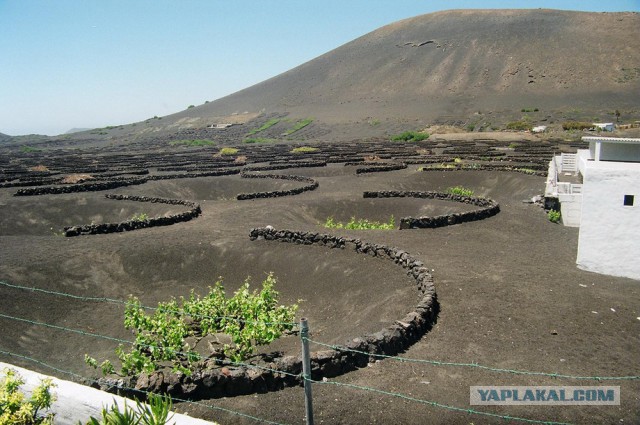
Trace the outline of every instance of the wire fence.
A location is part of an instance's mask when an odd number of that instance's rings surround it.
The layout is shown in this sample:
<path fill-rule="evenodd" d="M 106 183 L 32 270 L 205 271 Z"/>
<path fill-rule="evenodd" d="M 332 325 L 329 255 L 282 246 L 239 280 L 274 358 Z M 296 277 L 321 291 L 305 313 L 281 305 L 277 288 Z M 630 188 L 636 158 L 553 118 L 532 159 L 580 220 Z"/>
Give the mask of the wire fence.
<path fill-rule="evenodd" d="M 351 352 L 377 358 L 409 363 L 419 363 L 442 367 L 457 367 L 477 369 L 497 373 L 540 376 L 563 379 L 605 381 L 610 380 L 628 381 L 640 380 L 640 376 L 636 375 L 618 376 L 585 376 L 500 368 L 474 363 L 450 362 L 385 355 L 350 349 L 341 345 L 328 344 L 301 336 L 306 342 L 339 351 Z M 375 393 L 398 398 L 417 403 L 447 410 L 526 423 L 549 425 L 564 425 L 564 422 L 558 422 L 532 419 L 499 414 L 479 410 L 448 405 L 435 401 L 422 399 L 396 392 L 325 379 L 318 381 L 302 374 L 293 374 L 285 371 L 252 364 L 225 360 L 224 363 L 236 366 L 264 370 L 276 373 L 292 376 L 314 384 L 331 385 Z M 98 338 L 123 344 L 132 344 L 136 342 L 110 336 L 9 315 L 0 313 L 0 318 L 94 338 Z M 67 297 L 84 301 L 126 304 L 125 301 L 101 297 L 87 297 L 11 284 L 0 280 L 0 285 L 14 289 L 34 291 L 50 295 Z M 7 351 L 0 350 L 0 354 L 28 361 L 85 382 L 90 381 L 97 381 L 57 367 L 31 357 Z M 176 401 L 190 403 L 211 409 L 222 411 L 260 422 L 271 424 L 280 424 L 276 422 L 217 406 L 212 406 L 205 403 L 172 397 Z M 147 394 L 146 391 L 133 388 L 124 388 L 128 390 Z M 154 345 L 147 345 L 148 348 L 164 348 Z M 179 351 L 174 354 L 187 354 Z"/>

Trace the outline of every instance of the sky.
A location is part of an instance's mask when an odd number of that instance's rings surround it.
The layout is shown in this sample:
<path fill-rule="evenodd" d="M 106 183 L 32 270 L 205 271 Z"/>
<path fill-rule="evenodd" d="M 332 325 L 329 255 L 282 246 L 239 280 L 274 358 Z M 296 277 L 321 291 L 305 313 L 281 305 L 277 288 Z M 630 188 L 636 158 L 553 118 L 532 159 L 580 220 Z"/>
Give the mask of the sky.
<path fill-rule="evenodd" d="M 406 18 L 447 9 L 547 8 L 601 12 L 640 11 L 640 0 L 529 0 L 475 1 L 453 0 L 442 2 L 423 0 L 225 0 L 0 0 L 0 132 L 11 135 L 32 134 L 58 135 L 74 128 L 95 128 L 141 121 L 154 116 L 163 116 L 228 95 L 277 75 L 389 23 Z"/>

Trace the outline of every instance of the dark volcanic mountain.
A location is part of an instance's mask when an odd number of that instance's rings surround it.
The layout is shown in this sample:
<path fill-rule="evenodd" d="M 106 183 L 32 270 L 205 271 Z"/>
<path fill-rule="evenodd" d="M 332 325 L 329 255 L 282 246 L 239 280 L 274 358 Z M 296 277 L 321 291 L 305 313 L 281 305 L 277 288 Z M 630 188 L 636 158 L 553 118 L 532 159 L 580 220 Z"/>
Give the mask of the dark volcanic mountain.
<path fill-rule="evenodd" d="M 600 120 L 615 121 L 614 111 L 619 110 L 624 118 L 631 119 L 640 112 L 640 13 L 594 13 L 548 10 L 457 10 L 429 14 L 397 22 L 383 27 L 280 75 L 221 99 L 133 128 L 127 126 L 122 135 L 153 134 L 205 127 L 215 123 L 243 122 L 262 114 L 289 114 L 290 118 L 314 117 L 314 126 L 325 127 L 324 138 L 340 129 L 344 135 L 358 133 L 358 126 L 366 132 L 384 131 L 390 123 L 423 126 L 435 123 L 452 123 L 500 128 L 507 122 L 522 119 L 524 109 L 531 121 L 551 123 L 569 119 Z M 355 131 L 343 131 L 351 125 Z"/>

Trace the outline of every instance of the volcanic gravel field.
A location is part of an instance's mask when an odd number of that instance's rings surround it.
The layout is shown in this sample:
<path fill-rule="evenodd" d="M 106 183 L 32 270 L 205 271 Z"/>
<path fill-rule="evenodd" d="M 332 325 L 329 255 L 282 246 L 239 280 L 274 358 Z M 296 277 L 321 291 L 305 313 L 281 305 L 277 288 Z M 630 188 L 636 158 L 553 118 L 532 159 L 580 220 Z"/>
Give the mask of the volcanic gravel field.
<path fill-rule="evenodd" d="M 298 317 L 308 317 L 312 352 L 322 351 L 383 330 L 415 310 L 420 298 L 414 278 L 392 260 L 347 249 L 250 238 L 251 229 L 264 227 L 337 236 L 401 250 L 428 268 L 437 296 L 433 301 L 434 319 L 417 341 L 407 342 L 399 355 L 412 361 L 372 356 L 359 368 L 328 377 L 313 386 L 315 423 L 340 424 L 382 423 L 433 424 L 525 423 L 515 418 L 574 423 L 640 423 L 640 380 L 587 380 L 515 373 L 521 371 L 592 377 L 637 376 L 640 359 L 640 285 L 635 280 L 605 276 L 579 270 L 575 265 L 578 230 L 551 223 L 540 206 L 527 201 L 544 192 L 546 164 L 554 152 L 575 150 L 578 145 L 526 141 L 515 145 L 497 140 L 404 143 L 375 141 L 314 145 L 319 150 L 303 154 L 291 154 L 294 144 L 244 145 L 231 157 L 216 155 L 216 147 L 161 146 L 138 152 L 122 146 L 74 148 L 68 147 L 33 152 L 3 151 L 0 167 L 0 360 L 72 380 L 70 372 L 92 380 L 98 374 L 84 364 L 84 355 L 115 360 L 116 342 L 89 334 L 132 340 L 131 333 L 123 328 L 123 305 L 82 298 L 95 297 L 124 300 L 135 294 L 145 306 L 188 294 L 193 289 L 200 294 L 221 277 L 229 294 L 251 275 L 254 286 L 273 271 L 282 304 L 299 303 Z M 226 424 L 304 423 L 304 390 L 298 385 L 281 389 L 233 396 L 222 389 L 197 395 L 198 403 L 177 402 L 177 411 Z M 469 406 L 469 387 L 479 385 L 620 385 L 621 406 Z M 409 218 L 469 213 L 479 208 L 472 204 L 420 198 L 363 198 L 364 191 L 444 191 L 459 184 L 499 203 L 499 213 L 483 219 L 434 228 L 359 231 L 324 228 L 327 217 L 346 222 L 351 216 L 381 221 Z M 142 212 L 152 218 L 182 217 L 176 223 L 127 231 L 117 225 Z M 261 353 L 281 352 L 291 356 L 300 356 L 300 337 L 295 333 L 261 349 Z M 135 196 L 187 201 L 194 205 L 136 201 Z M 105 223 L 115 223 L 108 234 L 88 234 Z M 72 298 L 16 286 L 76 295 Z M 105 198 L 105 194 L 131 195 L 123 200 Z M 238 194 L 261 194 L 253 199 L 238 200 Z M 64 230 L 85 225 L 79 236 Z M 463 363 L 467 366 L 436 364 L 430 361 Z M 509 371 L 493 371 L 472 366 L 475 364 Z"/>

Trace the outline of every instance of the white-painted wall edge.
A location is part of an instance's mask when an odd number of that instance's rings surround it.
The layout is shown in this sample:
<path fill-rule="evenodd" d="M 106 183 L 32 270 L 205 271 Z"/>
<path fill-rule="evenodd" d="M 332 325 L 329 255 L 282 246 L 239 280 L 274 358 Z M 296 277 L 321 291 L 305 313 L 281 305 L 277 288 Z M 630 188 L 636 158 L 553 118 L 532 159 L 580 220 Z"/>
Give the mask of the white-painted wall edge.
<path fill-rule="evenodd" d="M 29 395 L 33 389 L 40 384 L 42 379 L 50 378 L 55 385 L 52 392 L 58 399 L 53 403 L 51 411 L 55 413 L 54 424 L 77 425 L 80 420 L 84 425 L 92 415 L 100 420 L 102 408 L 117 404 L 122 410 L 126 404 L 135 409 L 135 402 L 131 400 L 86 386 L 72 382 L 45 375 L 9 364 L 0 362 L 0 378 L 5 376 L 2 372 L 5 368 L 14 369 L 26 381 L 21 390 Z M 169 422 L 178 425 L 210 425 L 214 423 L 176 413 Z"/>

